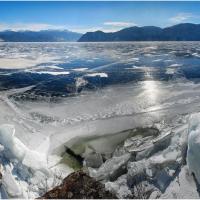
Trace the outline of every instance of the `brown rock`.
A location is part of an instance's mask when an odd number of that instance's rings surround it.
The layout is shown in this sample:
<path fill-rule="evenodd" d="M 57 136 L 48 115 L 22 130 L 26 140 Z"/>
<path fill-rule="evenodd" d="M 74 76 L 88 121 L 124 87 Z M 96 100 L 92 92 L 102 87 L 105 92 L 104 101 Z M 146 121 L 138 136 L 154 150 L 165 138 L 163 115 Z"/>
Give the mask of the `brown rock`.
<path fill-rule="evenodd" d="M 56 187 L 39 198 L 46 199 L 116 199 L 116 196 L 108 191 L 106 191 L 104 185 L 101 183 L 88 176 L 87 174 L 82 171 L 78 171 L 71 174 L 63 180 L 63 183 L 59 186 Z"/>

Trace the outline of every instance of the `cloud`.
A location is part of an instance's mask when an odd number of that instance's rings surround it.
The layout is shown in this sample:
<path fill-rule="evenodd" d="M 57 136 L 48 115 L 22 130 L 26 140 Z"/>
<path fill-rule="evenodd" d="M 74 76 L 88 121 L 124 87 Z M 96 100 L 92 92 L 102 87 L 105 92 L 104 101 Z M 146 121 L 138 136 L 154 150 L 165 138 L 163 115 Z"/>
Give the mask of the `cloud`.
<path fill-rule="evenodd" d="M 117 21 L 119 22 L 113 21 L 109 21 L 102 23 L 107 26 L 122 27 L 136 26 L 138 24 L 136 24 L 132 22 L 123 22 Z"/>
<path fill-rule="evenodd" d="M 102 30 L 104 28 L 100 27 L 69 27 L 69 30 L 75 32 L 81 33 L 92 32 L 99 30 Z"/>
<path fill-rule="evenodd" d="M 86 28 L 82 27 L 78 28 L 80 27 L 74 28 L 70 28 L 69 30 L 80 33 L 93 32 L 100 30 L 100 31 L 107 32 L 115 32 L 121 29 L 120 27 L 104 27 L 98 26 L 100 27 L 94 27 Z"/>
<path fill-rule="evenodd" d="M 18 31 L 22 31 L 26 30 L 35 31 L 45 30 L 52 29 L 59 30 L 63 30 L 67 29 L 67 27 L 63 25 L 56 25 L 41 23 L 14 23 L 12 24 L 0 23 L 0 31 L 7 30 Z"/>
<path fill-rule="evenodd" d="M 172 17 L 169 19 L 171 23 L 176 24 L 177 23 L 181 23 L 186 21 L 194 17 L 191 13 L 178 13 L 177 15 Z"/>

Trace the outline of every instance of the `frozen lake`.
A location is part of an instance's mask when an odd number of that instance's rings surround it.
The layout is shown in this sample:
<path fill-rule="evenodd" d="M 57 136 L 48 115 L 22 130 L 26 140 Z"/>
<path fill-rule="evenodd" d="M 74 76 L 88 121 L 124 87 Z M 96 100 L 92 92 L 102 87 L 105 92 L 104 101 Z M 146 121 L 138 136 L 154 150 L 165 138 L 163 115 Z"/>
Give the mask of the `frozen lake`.
<path fill-rule="evenodd" d="M 162 135 L 170 130 L 175 130 L 187 124 L 189 114 L 200 111 L 200 42 L 132 42 L 130 43 L 9 43 L 0 43 L 0 124 L 12 124 L 15 128 L 15 134 L 20 141 L 30 149 L 34 150 L 48 140 L 49 147 L 48 155 L 56 154 L 63 145 L 77 137 L 100 136 L 118 133 L 122 131 L 139 127 L 157 127 Z"/>
<path fill-rule="evenodd" d="M 0 102 L 2 114 L 0 118 L 1 124 L 6 123 L 11 123 L 15 125 L 17 134 L 23 142 L 32 147 L 36 144 L 35 140 L 40 142 L 47 136 L 51 136 L 53 145 L 51 146 L 57 146 L 60 141 L 64 142 L 78 135 L 84 135 L 109 134 L 140 126 L 152 125 L 156 123 L 169 124 L 174 121 L 174 117 L 180 118 L 184 115 L 199 110 L 200 87 L 199 82 L 200 72 L 199 68 L 200 64 L 200 42 L 132 42 L 130 43 L 12 43 L 0 43 L 0 91 L 1 100 Z"/>

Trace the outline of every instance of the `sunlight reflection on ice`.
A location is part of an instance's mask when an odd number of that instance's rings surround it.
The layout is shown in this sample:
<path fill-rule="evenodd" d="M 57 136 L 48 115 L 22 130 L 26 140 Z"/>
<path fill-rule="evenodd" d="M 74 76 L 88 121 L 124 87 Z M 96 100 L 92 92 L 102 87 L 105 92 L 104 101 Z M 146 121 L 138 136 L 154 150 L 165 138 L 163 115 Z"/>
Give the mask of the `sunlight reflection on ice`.
<path fill-rule="evenodd" d="M 157 81 L 151 80 L 147 81 L 144 81 L 143 89 L 144 89 L 146 94 L 146 98 L 147 98 L 149 102 L 156 103 L 156 101 L 158 97 L 159 92 L 157 84 Z"/>

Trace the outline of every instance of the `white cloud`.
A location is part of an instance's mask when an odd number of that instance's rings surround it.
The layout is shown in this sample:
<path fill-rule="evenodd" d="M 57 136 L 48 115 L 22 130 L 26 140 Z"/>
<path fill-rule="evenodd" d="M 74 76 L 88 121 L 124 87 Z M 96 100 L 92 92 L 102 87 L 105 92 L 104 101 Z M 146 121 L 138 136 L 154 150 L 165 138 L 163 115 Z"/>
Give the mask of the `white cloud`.
<path fill-rule="evenodd" d="M 102 30 L 104 32 L 115 32 L 120 30 L 124 27 L 114 27 L 110 28 L 103 28 L 99 30 Z"/>
<path fill-rule="evenodd" d="M 138 25 L 132 22 L 124 22 L 120 21 L 122 22 L 118 21 L 119 22 L 113 21 L 108 21 L 103 23 L 105 24 L 104 25 L 109 26 L 120 27 L 124 27 L 135 26 Z"/>
<path fill-rule="evenodd" d="M 177 23 L 181 23 L 187 21 L 189 19 L 193 18 L 194 16 L 190 13 L 178 13 L 177 15 L 172 17 L 169 19 L 171 23 L 176 24 Z"/>
<path fill-rule="evenodd" d="M 67 29 L 67 27 L 63 25 L 56 25 L 41 23 L 14 23 L 12 24 L 0 23 L 0 31 L 7 30 L 18 31 L 23 30 L 21 31 L 25 30 L 36 31 L 52 29 L 58 30 L 62 30 Z"/>
<path fill-rule="evenodd" d="M 75 32 L 81 33 L 92 32 L 99 30 L 102 30 L 102 27 L 72 27 L 70 28 L 69 26 L 69 30 Z"/>
<path fill-rule="evenodd" d="M 105 32 L 115 32 L 121 30 L 121 28 L 119 27 L 96 27 L 86 28 L 82 28 L 76 27 L 78 28 L 70 28 L 69 30 L 80 33 L 92 32 L 99 31 L 99 30 Z"/>

